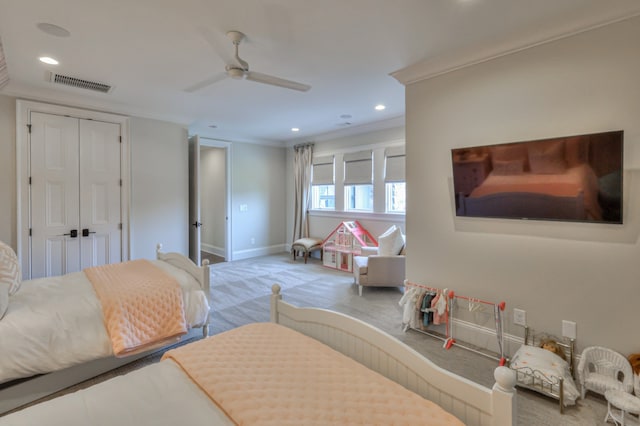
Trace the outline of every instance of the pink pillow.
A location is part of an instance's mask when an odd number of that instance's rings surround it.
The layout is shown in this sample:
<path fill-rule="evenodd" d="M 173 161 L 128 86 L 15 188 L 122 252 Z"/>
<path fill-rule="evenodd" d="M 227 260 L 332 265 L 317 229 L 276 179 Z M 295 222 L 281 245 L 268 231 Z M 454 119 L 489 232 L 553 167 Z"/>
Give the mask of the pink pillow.
<path fill-rule="evenodd" d="M 560 174 L 566 171 L 567 165 L 564 156 L 564 141 L 560 140 L 533 142 L 528 146 L 529 165 L 531 173 L 540 174 Z"/>
<path fill-rule="evenodd" d="M 518 159 L 516 160 L 493 160 L 493 174 L 498 175 L 518 175 L 524 172 L 524 159 Z"/>
<path fill-rule="evenodd" d="M 521 161 L 523 165 L 523 171 L 527 166 L 527 151 L 526 144 L 520 143 L 514 143 L 510 144 L 498 145 L 490 147 L 490 151 L 492 162 L 492 166 L 495 170 L 497 164 L 500 168 L 499 162 L 508 161 Z"/>

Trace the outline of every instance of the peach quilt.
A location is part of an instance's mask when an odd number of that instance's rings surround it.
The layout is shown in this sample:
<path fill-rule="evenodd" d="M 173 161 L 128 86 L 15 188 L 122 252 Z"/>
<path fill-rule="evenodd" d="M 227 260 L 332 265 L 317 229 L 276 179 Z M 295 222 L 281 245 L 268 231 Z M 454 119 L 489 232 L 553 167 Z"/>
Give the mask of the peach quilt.
<path fill-rule="evenodd" d="M 436 425 L 462 425 L 458 419 L 438 406 L 322 343 L 278 324 L 258 323 L 244 326 L 167 352 L 162 359 L 170 358 L 179 364 L 190 378 L 237 424 L 281 425 L 285 424 L 306 425 L 346 424 L 413 425 L 423 424 Z"/>
<path fill-rule="evenodd" d="M 147 260 L 137 260 L 88 268 L 84 270 L 94 289 L 102 306 L 104 322 L 112 343 L 114 354 L 121 357 L 144 351 L 177 339 L 181 335 L 187 332 L 181 289 L 177 281 L 171 276 Z"/>

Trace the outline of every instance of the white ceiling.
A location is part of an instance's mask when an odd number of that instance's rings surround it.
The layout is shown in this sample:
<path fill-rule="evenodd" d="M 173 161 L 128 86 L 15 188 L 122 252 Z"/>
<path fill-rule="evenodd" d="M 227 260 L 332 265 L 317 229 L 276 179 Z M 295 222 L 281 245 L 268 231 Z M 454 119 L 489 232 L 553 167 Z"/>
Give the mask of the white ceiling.
<path fill-rule="evenodd" d="M 437 72 L 469 62 L 640 13 L 640 0 L 169 0 L 0 0 L 0 35 L 11 82 L 0 92 L 11 95 L 170 121 L 187 125 L 190 132 L 217 139 L 289 145 L 297 141 L 320 139 L 329 132 L 354 132 L 401 123 L 404 115 L 404 87 L 388 74 L 416 63 Z M 184 90 L 221 73 L 234 48 L 225 35 L 228 30 L 240 30 L 248 36 L 240 47 L 240 56 L 249 63 L 252 70 L 312 85 L 310 92 L 299 92 L 248 81 L 225 79 L 190 94 Z M 46 70 L 115 86 L 107 95 L 45 82 Z M 44 22 L 58 25 L 70 31 L 70 37 L 54 37 L 39 30 L 36 25 Z M 38 56 L 53 56 L 61 62 L 56 67 L 39 63 Z M 388 106 L 383 112 L 373 110 L 378 102 Z M 291 127 L 300 127 L 300 133 L 291 133 Z"/>

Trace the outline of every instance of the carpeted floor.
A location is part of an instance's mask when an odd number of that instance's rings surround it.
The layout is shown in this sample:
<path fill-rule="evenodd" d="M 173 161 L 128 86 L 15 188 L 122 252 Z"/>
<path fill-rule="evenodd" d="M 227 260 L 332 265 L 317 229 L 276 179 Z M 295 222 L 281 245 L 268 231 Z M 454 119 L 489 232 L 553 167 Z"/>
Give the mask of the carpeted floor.
<path fill-rule="evenodd" d="M 211 295 L 210 334 L 215 334 L 247 323 L 269 320 L 269 298 L 273 283 L 281 284 L 284 300 L 299 306 L 312 306 L 330 309 L 351 315 L 374 325 L 396 337 L 446 369 L 488 387 L 493 386 L 493 370 L 498 365 L 495 361 L 454 346 L 448 350 L 443 349 L 441 341 L 414 331 L 404 332 L 401 327 L 402 308 L 397 304 L 403 292 L 397 288 L 365 288 L 360 298 L 351 274 L 324 267 L 318 259 L 310 259 L 306 266 L 300 257 L 295 263 L 287 253 L 238 261 L 212 264 Z M 518 425 L 602 425 L 607 410 L 605 400 L 591 394 L 576 406 L 567 408 L 564 415 L 560 415 L 556 401 L 527 390 L 517 390 Z M 159 360 L 162 354 L 158 353 L 59 393 L 55 396 L 83 388 Z"/>

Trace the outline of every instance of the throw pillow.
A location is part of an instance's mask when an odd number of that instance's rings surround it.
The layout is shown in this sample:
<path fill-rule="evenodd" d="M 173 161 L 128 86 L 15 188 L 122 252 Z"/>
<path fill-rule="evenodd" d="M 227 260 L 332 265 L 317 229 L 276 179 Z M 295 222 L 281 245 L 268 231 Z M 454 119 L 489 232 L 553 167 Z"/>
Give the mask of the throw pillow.
<path fill-rule="evenodd" d="M 528 146 L 529 163 L 531 172 L 535 174 L 560 174 L 566 172 L 566 163 L 564 157 L 564 141 L 560 140 L 554 140 L 552 141 L 542 141 L 533 143 Z"/>
<path fill-rule="evenodd" d="M 5 283 L 0 283 L 0 320 L 2 319 L 8 308 L 9 302 L 9 286 Z"/>
<path fill-rule="evenodd" d="M 9 295 L 13 295 L 19 289 L 21 282 L 21 271 L 18 259 L 13 249 L 4 242 L 0 241 L 0 283 L 4 283 L 8 284 L 9 289 L 8 291 Z"/>
<path fill-rule="evenodd" d="M 387 236 L 396 230 L 396 225 L 391 225 L 385 232 L 378 237 L 378 239 L 382 238 Z"/>
<path fill-rule="evenodd" d="M 379 245 L 378 252 L 379 255 L 388 256 L 393 256 L 398 255 L 404 246 L 404 240 L 400 228 L 396 227 L 390 234 L 380 236 L 378 242 Z"/>
<path fill-rule="evenodd" d="M 524 172 L 524 159 L 518 159 L 516 160 L 493 160 L 493 174 L 498 175 L 506 175 L 504 176 L 513 175 L 518 175 Z"/>

